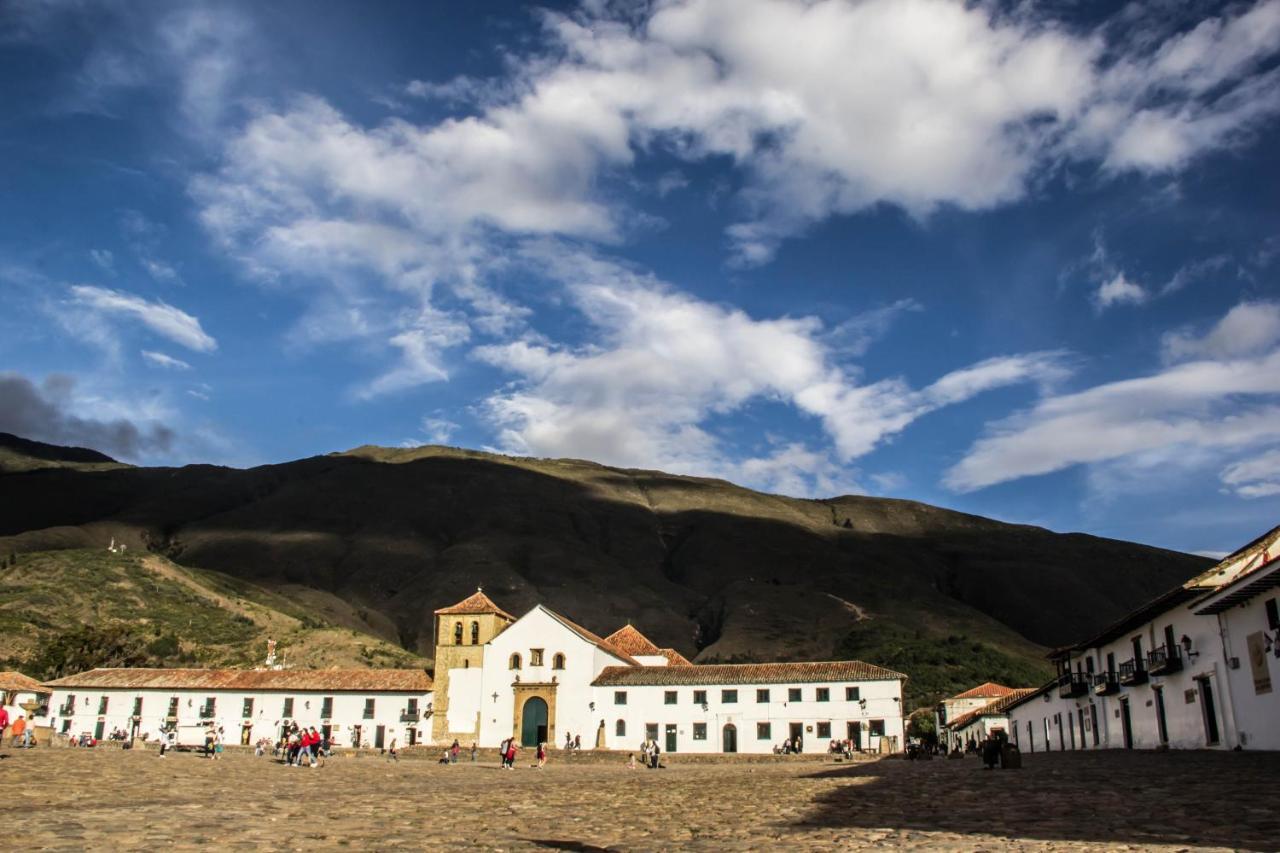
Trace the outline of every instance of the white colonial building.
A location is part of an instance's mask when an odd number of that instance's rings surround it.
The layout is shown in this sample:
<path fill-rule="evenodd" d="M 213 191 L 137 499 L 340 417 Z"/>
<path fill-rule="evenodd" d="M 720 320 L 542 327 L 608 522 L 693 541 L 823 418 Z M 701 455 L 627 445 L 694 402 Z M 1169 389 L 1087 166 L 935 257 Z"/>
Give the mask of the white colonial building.
<path fill-rule="evenodd" d="M 336 746 L 382 748 L 394 737 L 402 747 L 427 739 L 433 682 L 424 671 L 375 669 L 288 670 L 172 669 L 119 668 L 94 670 L 49 682 L 45 687 L 52 691 L 48 722 L 56 732 L 74 737 L 85 735 L 101 740 L 118 730 L 154 738 L 171 729 L 194 734 L 190 742 L 198 742 L 205 728 L 221 729 L 226 743 L 249 744 L 264 738 L 276 741 L 291 724 L 318 728 Z"/>
<path fill-rule="evenodd" d="M 1232 554 L 1207 571 L 1141 607 L 1087 641 L 1052 653 L 1059 672 L 1054 682 L 1023 697 L 1006 709 L 1013 739 L 1026 751 L 1108 748 L 1280 749 L 1280 709 L 1272 685 L 1280 639 L 1275 597 L 1280 553 L 1280 526 Z"/>
<path fill-rule="evenodd" d="M 785 739 L 800 739 L 806 751 L 827 750 L 832 740 L 851 740 L 863 749 L 899 751 L 903 743 L 902 674 L 860 662 L 693 665 L 673 649 L 658 647 L 629 625 L 604 639 L 540 604 L 517 620 L 479 592 L 460 603 L 436 612 L 436 741 L 447 743 L 453 740 L 493 747 L 512 735 L 527 747 L 542 742 L 561 747 L 567 739 L 578 739 L 583 747 L 634 750 L 645 740 L 655 740 L 666 753 L 770 752 Z"/>
<path fill-rule="evenodd" d="M 944 700 L 935 710 L 936 729 L 940 740 L 950 750 L 963 750 L 971 743 L 979 743 L 989 735 L 1001 731 L 1011 736 L 1007 708 L 1033 692 L 1035 688 L 1012 688 L 992 682 L 988 682 Z"/>
<path fill-rule="evenodd" d="M 15 671 L 0 672 L 0 706 L 4 707 L 11 722 L 19 716 L 30 716 L 34 722 L 43 716 L 41 711 L 48 702 L 49 691 L 34 679 Z"/>

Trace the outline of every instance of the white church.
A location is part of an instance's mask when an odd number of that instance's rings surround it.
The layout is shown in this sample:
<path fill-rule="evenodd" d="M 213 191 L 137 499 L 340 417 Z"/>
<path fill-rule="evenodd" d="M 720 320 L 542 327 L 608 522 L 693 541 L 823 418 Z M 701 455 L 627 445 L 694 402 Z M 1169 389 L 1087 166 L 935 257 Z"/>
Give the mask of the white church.
<path fill-rule="evenodd" d="M 436 663 L 434 693 L 434 740 L 495 746 L 511 735 L 528 747 L 543 741 L 561 747 L 568 738 L 578 740 L 583 748 L 634 750 L 645 740 L 655 741 L 667 753 L 768 753 L 785 740 L 800 741 L 805 752 L 825 751 L 833 740 L 851 740 L 861 750 L 893 752 L 903 748 L 903 674 L 858 661 L 708 665 L 693 664 L 671 648 L 659 648 L 629 624 L 604 639 L 540 604 L 516 619 L 479 591 L 468 599 L 436 612 Z"/>

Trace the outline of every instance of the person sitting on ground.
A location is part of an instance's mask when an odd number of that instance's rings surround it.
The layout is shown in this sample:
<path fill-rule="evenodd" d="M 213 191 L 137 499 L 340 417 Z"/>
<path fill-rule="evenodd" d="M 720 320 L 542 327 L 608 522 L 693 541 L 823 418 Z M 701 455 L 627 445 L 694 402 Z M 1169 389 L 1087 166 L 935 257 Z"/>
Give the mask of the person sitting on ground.
<path fill-rule="evenodd" d="M 451 764 L 450 759 L 449 750 L 445 749 L 442 753 L 441 757 L 437 763 L 443 765 L 447 766 Z"/>

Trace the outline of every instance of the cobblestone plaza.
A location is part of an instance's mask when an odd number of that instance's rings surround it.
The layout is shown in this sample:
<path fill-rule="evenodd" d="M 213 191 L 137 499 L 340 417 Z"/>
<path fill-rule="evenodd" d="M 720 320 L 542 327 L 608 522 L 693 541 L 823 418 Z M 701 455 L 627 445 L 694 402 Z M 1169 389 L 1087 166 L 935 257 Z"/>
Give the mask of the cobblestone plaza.
<path fill-rule="evenodd" d="M 677 754 L 662 771 L 635 770 L 591 756 L 568 762 L 556 752 L 545 771 L 532 770 L 524 755 L 516 772 L 502 772 L 491 761 L 443 767 L 430 760 L 408 759 L 393 764 L 375 756 L 334 758 L 320 770 L 296 769 L 238 752 L 215 762 L 184 753 L 160 761 L 152 751 L 47 749 L 9 751 L 0 762 L 0 783 L 9 834 L 29 849 L 355 849 L 422 848 L 616 850 L 705 849 L 843 849 L 877 846 L 928 848 L 1061 850 L 1089 848 L 1280 849 L 1280 815 L 1269 798 L 1280 775 L 1280 755 L 1261 753 L 1086 753 L 1025 755 L 1022 770 L 984 772 L 976 758 L 912 762 L 894 758 L 838 764 L 814 756 L 747 763 L 683 763 Z"/>

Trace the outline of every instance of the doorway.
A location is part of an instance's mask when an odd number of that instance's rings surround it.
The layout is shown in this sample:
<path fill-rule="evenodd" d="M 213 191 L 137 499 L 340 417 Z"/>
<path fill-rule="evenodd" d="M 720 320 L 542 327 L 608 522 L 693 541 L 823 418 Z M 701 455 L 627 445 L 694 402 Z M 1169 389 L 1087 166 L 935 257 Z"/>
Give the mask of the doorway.
<path fill-rule="evenodd" d="M 665 729 L 665 751 L 668 753 L 673 753 L 677 751 L 677 726 L 674 724 L 666 724 Z"/>
<path fill-rule="evenodd" d="M 244 724 L 242 728 L 240 743 L 245 746 L 250 745 L 252 728 L 251 724 Z"/>
<path fill-rule="evenodd" d="M 523 707 L 521 731 L 521 745 L 527 747 L 535 747 L 542 743 L 546 742 L 548 731 L 548 706 L 545 700 L 537 696 L 533 696 L 527 700 Z"/>
<path fill-rule="evenodd" d="M 1153 687 L 1154 702 L 1158 729 L 1158 735 L 1160 744 L 1167 745 L 1169 740 L 1167 726 L 1167 722 L 1165 706 L 1163 695 L 1163 687 Z"/>
<path fill-rule="evenodd" d="M 352 747 L 357 748 L 362 746 L 362 725 L 353 725 L 352 742 Z"/>
<path fill-rule="evenodd" d="M 1099 719 L 1097 705 L 1090 704 L 1090 719 L 1092 731 L 1092 740 L 1095 747 L 1100 746 L 1100 736 Z"/>
<path fill-rule="evenodd" d="M 1206 741 L 1206 745 L 1218 745 L 1220 737 L 1216 711 L 1216 707 L 1211 680 L 1207 677 L 1197 678 L 1199 684 L 1201 699 Z"/>
<path fill-rule="evenodd" d="M 803 731 L 804 727 L 802 723 L 793 722 L 789 724 L 789 735 L 794 752 L 799 752 L 802 750 L 803 740 Z"/>
<path fill-rule="evenodd" d="M 375 739 L 374 748 L 379 749 L 383 749 L 385 745 L 385 725 L 378 725 L 375 730 Z"/>
<path fill-rule="evenodd" d="M 410 747 L 416 745 L 417 741 L 417 730 L 414 726 L 407 729 L 407 743 Z"/>
<path fill-rule="evenodd" d="M 1123 746 L 1126 749 L 1132 749 L 1133 745 L 1132 722 L 1131 718 L 1130 705 L 1128 698 L 1122 698 L 1120 701 L 1120 708 L 1122 724 Z"/>
<path fill-rule="evenodd" d="M 101 719 L 99 719 L 96 724 L 95 729 L 94 738 L 96 741 L 100 741 L 104 738 L 105 721 Z"/>
<path fill-rule="evenodd" d="M 737 753 L 737 737 L 736 728 L 731 722 L 723 727 L 722 738 L 722 751 L 725 753 Z"/>
<path fill-rule="evenodd" d="M 861 751 L 861 726 L 859 722 L 847 722 L 847 737 L 853 751 Z"/>

